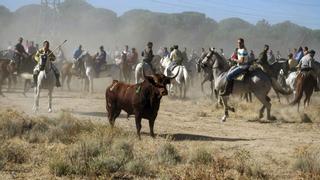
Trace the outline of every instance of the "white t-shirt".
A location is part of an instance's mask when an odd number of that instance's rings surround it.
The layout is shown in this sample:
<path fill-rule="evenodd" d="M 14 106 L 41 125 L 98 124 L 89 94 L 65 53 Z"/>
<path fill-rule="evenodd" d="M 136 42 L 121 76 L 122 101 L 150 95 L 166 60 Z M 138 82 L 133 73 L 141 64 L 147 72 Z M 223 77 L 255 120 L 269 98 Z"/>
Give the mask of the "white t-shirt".
<path fill-rule="evenodd" d="M 246 49 L 244 48 L 242 49 L 238 49 L 237 53 L 238 59 L 239 60 L 241 60 L 242 56 L 244 59 L 243 63 L 239 63 L 242 64 L 248 63 L 248 53 Z"/>

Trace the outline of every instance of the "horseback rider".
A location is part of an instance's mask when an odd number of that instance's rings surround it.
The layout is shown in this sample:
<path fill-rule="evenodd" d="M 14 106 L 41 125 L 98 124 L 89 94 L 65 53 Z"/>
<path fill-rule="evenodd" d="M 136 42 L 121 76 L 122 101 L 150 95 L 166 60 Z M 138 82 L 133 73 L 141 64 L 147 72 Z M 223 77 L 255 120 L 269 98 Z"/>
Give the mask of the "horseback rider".
<path fill-rule="evenodd" d="M 138 54 L 136 50 L 136 48 L 132 48 L 131 50 L 130 57 L 128 59 L 128 65 L 131 66 L 135 66 L 137 64 L 138 60 Z"/>
<path fill-rule="evenodd" d="M 32 41 L 31 40 L 30 45 L 27 50 L 28 54 L 32 55 L 36 53 L 37 51 L 36 47 L 34 45 L 34 41 Z"/>
<path fill-rule="evenodd" d="M 15 51 L 14 55 L 14 59 L 17 65 L 18 72 L 20 70 L 20 66 L 23 59 L 24 59 L 29 55 L 26 51 L 23 45 L 22 46 L 23 39 L 21 36 L 18 40 L 18 42 L 15 46 L 14 52 Z"/>
<path fill-rule="evenodd" d="M 143 58 L 143 62 L 147 63 L 151 68 L 154 72 L 154 70 L 152 66 L 152 61 L 154 56 L 152 48 L 153 47 L 153 43 L 152 42 L 148 42 L 147 45 L 147 46 L 141 54 L 141 55 Z"/>
<path fill-rule="evenodd" d="M 305 51 L 306 55 L 302 57 L 298 65 L 297 66 L 298 69 L 300 69 L 300 73 L 306 72 L 310 72 L 311 75 L 315 78 L 317 83 L 316 84 L 315 91 L 319 91 L 319 86 L 318 88 L 319 82 L 319 78 L 318 78 L 314 68 L 315 68 L 314 64 L 315 62 L 314 58 L 315 52 L 314 50 L 309 50 L 311 51 L 306 52 Z"/>
<path fill-rule="evenodd" d="M 82 47 L 82 45 L 79 45 L 77 49 L 74 51 L 73 56 L 75 63 L 76 67 L 75 67 L 79 74 L 81 76 L 82 71 L 84 71 L 84 66 L 82 62 L 80 62 L 80 58 L 83 52 Z"/>
<path fill-rule="evenodd" d="M 289 71 L 291 72 L 296 71 L 296 67 L 298 64 L 298 62 L 297 61 L 293 59 L 293 54 L 291 53 L 289 53 L 288 58 Z"/>
<path fill-rule="evenodd" d="M 257 62 L 260 66 L 260 67 L 263 71 L 269 75 L 272 75 L 272 71 L 271 71 L 269 63 L 268 58 L 269 45 L 265 44 L 264 47 L 264 49 L 260 54 L 257 60 Z"/>
<path fill-rule="evenodd" d="M 250 66 L 250 64 L 248 56 L 249 55 L 244 43 L 244 39 L 240 38 L 239 38 L 237 42 L 238 44 L 238 49 L 237 53 L 238 59 L 235 61 L 238 63 L 236 67 L 230 71 L 228 73 L 226 79 L 227 80 L 224 92 L 222 92 L 221 96 L 227 96 L 231 94 L 232 93 L 233 83 L 234 79 L 241 74 L 242 74 L 248 70 Z"/>
<path fill-rule="evenodd" d="M 170 54 L 170 58 L 171 62 L 168 67 L 167 70 L 167 74 L 169 75 L 173 70 L 176 66 L 181 65 L 182 65 L 183 59 L 183 55 L 181 51 L 179 49 L 178 45 L 174 45 L 173 48 L 173 49 Z"/>
<path fill-rule="evenodd" d="M 35 87 L 37 83 L 38 73 L 39 75 L 40 69 L 40 65 L 41 58 L 48 56 L 47 59 L 51 61 L 51 62 L 55 61 L 56 57 L 55 56 L 49 48 L 49 43 L 48 41 L 44 41 L 43 44 L 43 48 L 40 49 L 36 52 L 35 56 L 35 60 L 37 63 L 33 72 L 33 78 L 34 82 L 33 83 L 33 87 Z M 51 66 L 56 78 L 56 85 L 57 87 L 61 87 L 60 81 L 59 80 L 60 74 L 58 70 L 52 62 L 52 66 Z"/>
<path fill-rule="evenodd" d="M 96 63 L 95 64 L 96 75 L 98 78 L 101 70 L 101 67 L 107 63 L 106 61 L 106 57 L 107 57 L 106 51 L 105 51 L 103 46 L 100 46 L 100 50 L 97 54 L 97 55 L 95 59 Z"/>

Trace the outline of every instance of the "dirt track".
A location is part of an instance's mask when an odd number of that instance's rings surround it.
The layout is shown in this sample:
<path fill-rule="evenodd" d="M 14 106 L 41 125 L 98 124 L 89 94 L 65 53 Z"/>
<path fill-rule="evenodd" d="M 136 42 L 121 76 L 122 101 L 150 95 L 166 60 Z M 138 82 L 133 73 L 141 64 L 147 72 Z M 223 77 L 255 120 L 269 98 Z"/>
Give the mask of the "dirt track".
<path fill-rule="evenodd" d="M 320 142 L 320 99 L 319 94 L 314 94 L 310 108 L 306 111 L 308 115 L 312 119 L 313 123 L 300 123 L 301 119 L 295 108 L 284 104 L 286 99 L 282 98 L 283 104 L 279 104 L 273 96 L 272 101 L 272 113 L 279 119 L 273 122 L 256 120 L 258 108 L 261 106 L 256 102 L 249 104 L 244 102 L 240 102 L 237 97 L 233 98 L 232 103 L 236 109 L 236 113 L 232 113 L 229 119 L 224 123 L 220 123 L 220 118 L 223 114 L 223 108 L 215 108 L 215 104 L 207 97 L 194 92 L 195 96 L 186 100 L 180 100 L 167 97 L 163 98 L 159 114 L 155 126 L 155 131 L 160 137 L 159 138 L 169 135 L 174 138 L 174 142 L 181 150 L 201 146 L 210 147 L 229 153 L 239 149 L 246 149 L 262 164 L 264 169 L 268 169 L 275 174 L 284 175 L 288 174 L 291 170 L 295 149 L 304 146 L 319 146 Z M 30 115 L 34 115 L 57 116 L 62 110 L 66 110 L 79 117 L 95 120 L 106 123 L 105 108 L 104 89 L 111 80 L 105 79 L 100 79 L 96 84 L 96 93 L 89 95 L 78 92 L 70 92 L 58 90 L 54 92 L 53 106 L 54 112 L 50 114 L 47 113 L 47 103 L 46 92 L 43 91 L 40 101 L 40 111 L 37 115 L 32 112 L 33 98 L 32 93 L 27 93 L 28 97 L 24 97 L 18 90 L 12 93 L 5 93 L 6 97 L 0 97 L 0 108 L 11 108 L 23 111 Z M 135 131 L 135 123 L 131 116 L 129 122 L 123 113 L 116 121 L 116 125 L 128 131 Z M 142 131 L 148 133 L 142 138 L 149 138 L 149 130 L 147 122 L 143 120 L 143 126 Z M 73 89 L 79 89 L 79 86 L 73 85 Z"/>

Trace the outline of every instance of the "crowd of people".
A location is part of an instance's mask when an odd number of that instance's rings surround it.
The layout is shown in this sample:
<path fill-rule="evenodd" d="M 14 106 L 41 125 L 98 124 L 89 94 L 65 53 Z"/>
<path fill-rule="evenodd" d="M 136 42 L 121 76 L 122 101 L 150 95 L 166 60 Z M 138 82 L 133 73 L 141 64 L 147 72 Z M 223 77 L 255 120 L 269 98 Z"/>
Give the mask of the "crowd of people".
<path fill-rule="evenodd" d="M 256 56 L 253 50 L 249 50 L 245 47 L 244 40 L 245 39 L 239 38 L 237 42 L 237 47 L 231 55 L 230 57 L 226 57 L 223 49 L 220 49 L 219 54 L 229 60 L 231 64 L 237 66 L 230 71 L 227 77 L 227 85 L 223 94 L 228 95 L 232 90 L 232 85 L 233 79 L 247 70 L 254 61 L 260 56 L 265 55 L 267 58 L 267 63 L 270 65 L 274 63 L 279 59 L 283 59 L 279 51 L 277 51 L 275 56 L 273 51 L 269 50 L 269 46 L 265 45 L 265 50 L 258 56 Z M 39 44 L 35 44 L 34 41 L 30 41 L 26 40 L 24 44 L 21 36 L 15 46 L 9 45 L 8 49 L 8 56 L 15 60 L 18 65 L 18 70 L 21 63 L 21 61 L 29 56 L 34 55 L 36 62 L 45 55 L 50 54 L 49 60 L 54 61 L 57 67 L 54 66 L 56 76 L 59 80 L 59 69 L 61 69 L 61 64 L 67 60 L 64 52 L 60 46 L 58 47 L 57 51 L 51 53 L 49 46 L 49 42 L 45 41 L 42 48 L 39 47 Z M 315 52 L 307 47 L 301 47 L 293 49 L 288 55 L 289 71 L 296 71 L 298 67 L 302 71 L 312 71 Z M 178 45 L 173 45 L 171 48 L 163 47 L 156 53 L 162 57 L 168 58 L 172 61 L 167 70 L 170 75 L 170 73 L 176 65 L 183 65 L 188 59 L 187 50 L 185 47 L 183 52 L 180 50 Z M 115 50 L 113 59 L 119 60 L 118 64 L 124 63 L 132 67 L 138 63 L 139 55 L 137 50 L 133 46 L 130 50 L 128 45 L 125 45 L 123 51 Z M 97 53 L 93 56 L 94 58 L 96 75 L 99 76 L 101 69 L 107 62 L 111 54 L 106 52 L 103 45 L 101 45 Z M 153 49 L 153 43 L 149 41 L 141 54 L 142 61 L 148 64 L 152 68 L 152 61 L 154 56 Z M 81 44 L 73 51 L 73 61 L 80 64 L 81 58 L 85 51 Z M 201 48 L 201 53 L 198 57 L 203 58 L 208 54 L 205 48 Z M 191 58 L 197 57 L 196 51 L 192 49 L 190 57 Z M 36 84 L 36 76 L 38 72 L 38 67 L 36 67 L 34 71 L 34 81 Z M 216 51 L 215 48 L 209 48 L 208 51 Z M 60 86 L 60 82 L 57 80 L 57 86 Z M 80 74 L 82 68 L 79 68 Z"/>

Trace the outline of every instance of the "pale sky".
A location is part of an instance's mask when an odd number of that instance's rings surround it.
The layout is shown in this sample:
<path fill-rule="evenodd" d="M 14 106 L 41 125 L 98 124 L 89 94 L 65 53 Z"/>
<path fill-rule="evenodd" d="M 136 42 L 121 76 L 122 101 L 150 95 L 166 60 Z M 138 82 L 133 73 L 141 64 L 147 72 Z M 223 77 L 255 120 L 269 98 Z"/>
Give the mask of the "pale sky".
<path fill-rule="evenodd" d="M 115 11 L 118 15 L 122 15 L 126 11 L 134 9 L 145 9 L 157 12 L 176 13 L 186 11 L 194 11 L 206 14 L 207 16 L 219 21 L 226 18 L 233 17 L 238 17 L 247 21 L 253 24 L 262 19 L 265 19 L 272 24 L 282 22 L 288 20 L 299 25 L 314 29 L 320 29 L 320 6 L 320 1 L 318 0 L 255 0 L 180 0 L 86 0 L 91 4 L 96 7 L 109 9 Z M 0 5 L 3 5 L 13 11 L 24 5 L 31 4 L 40 4 L 40 0 L 0 0 Z"/>

